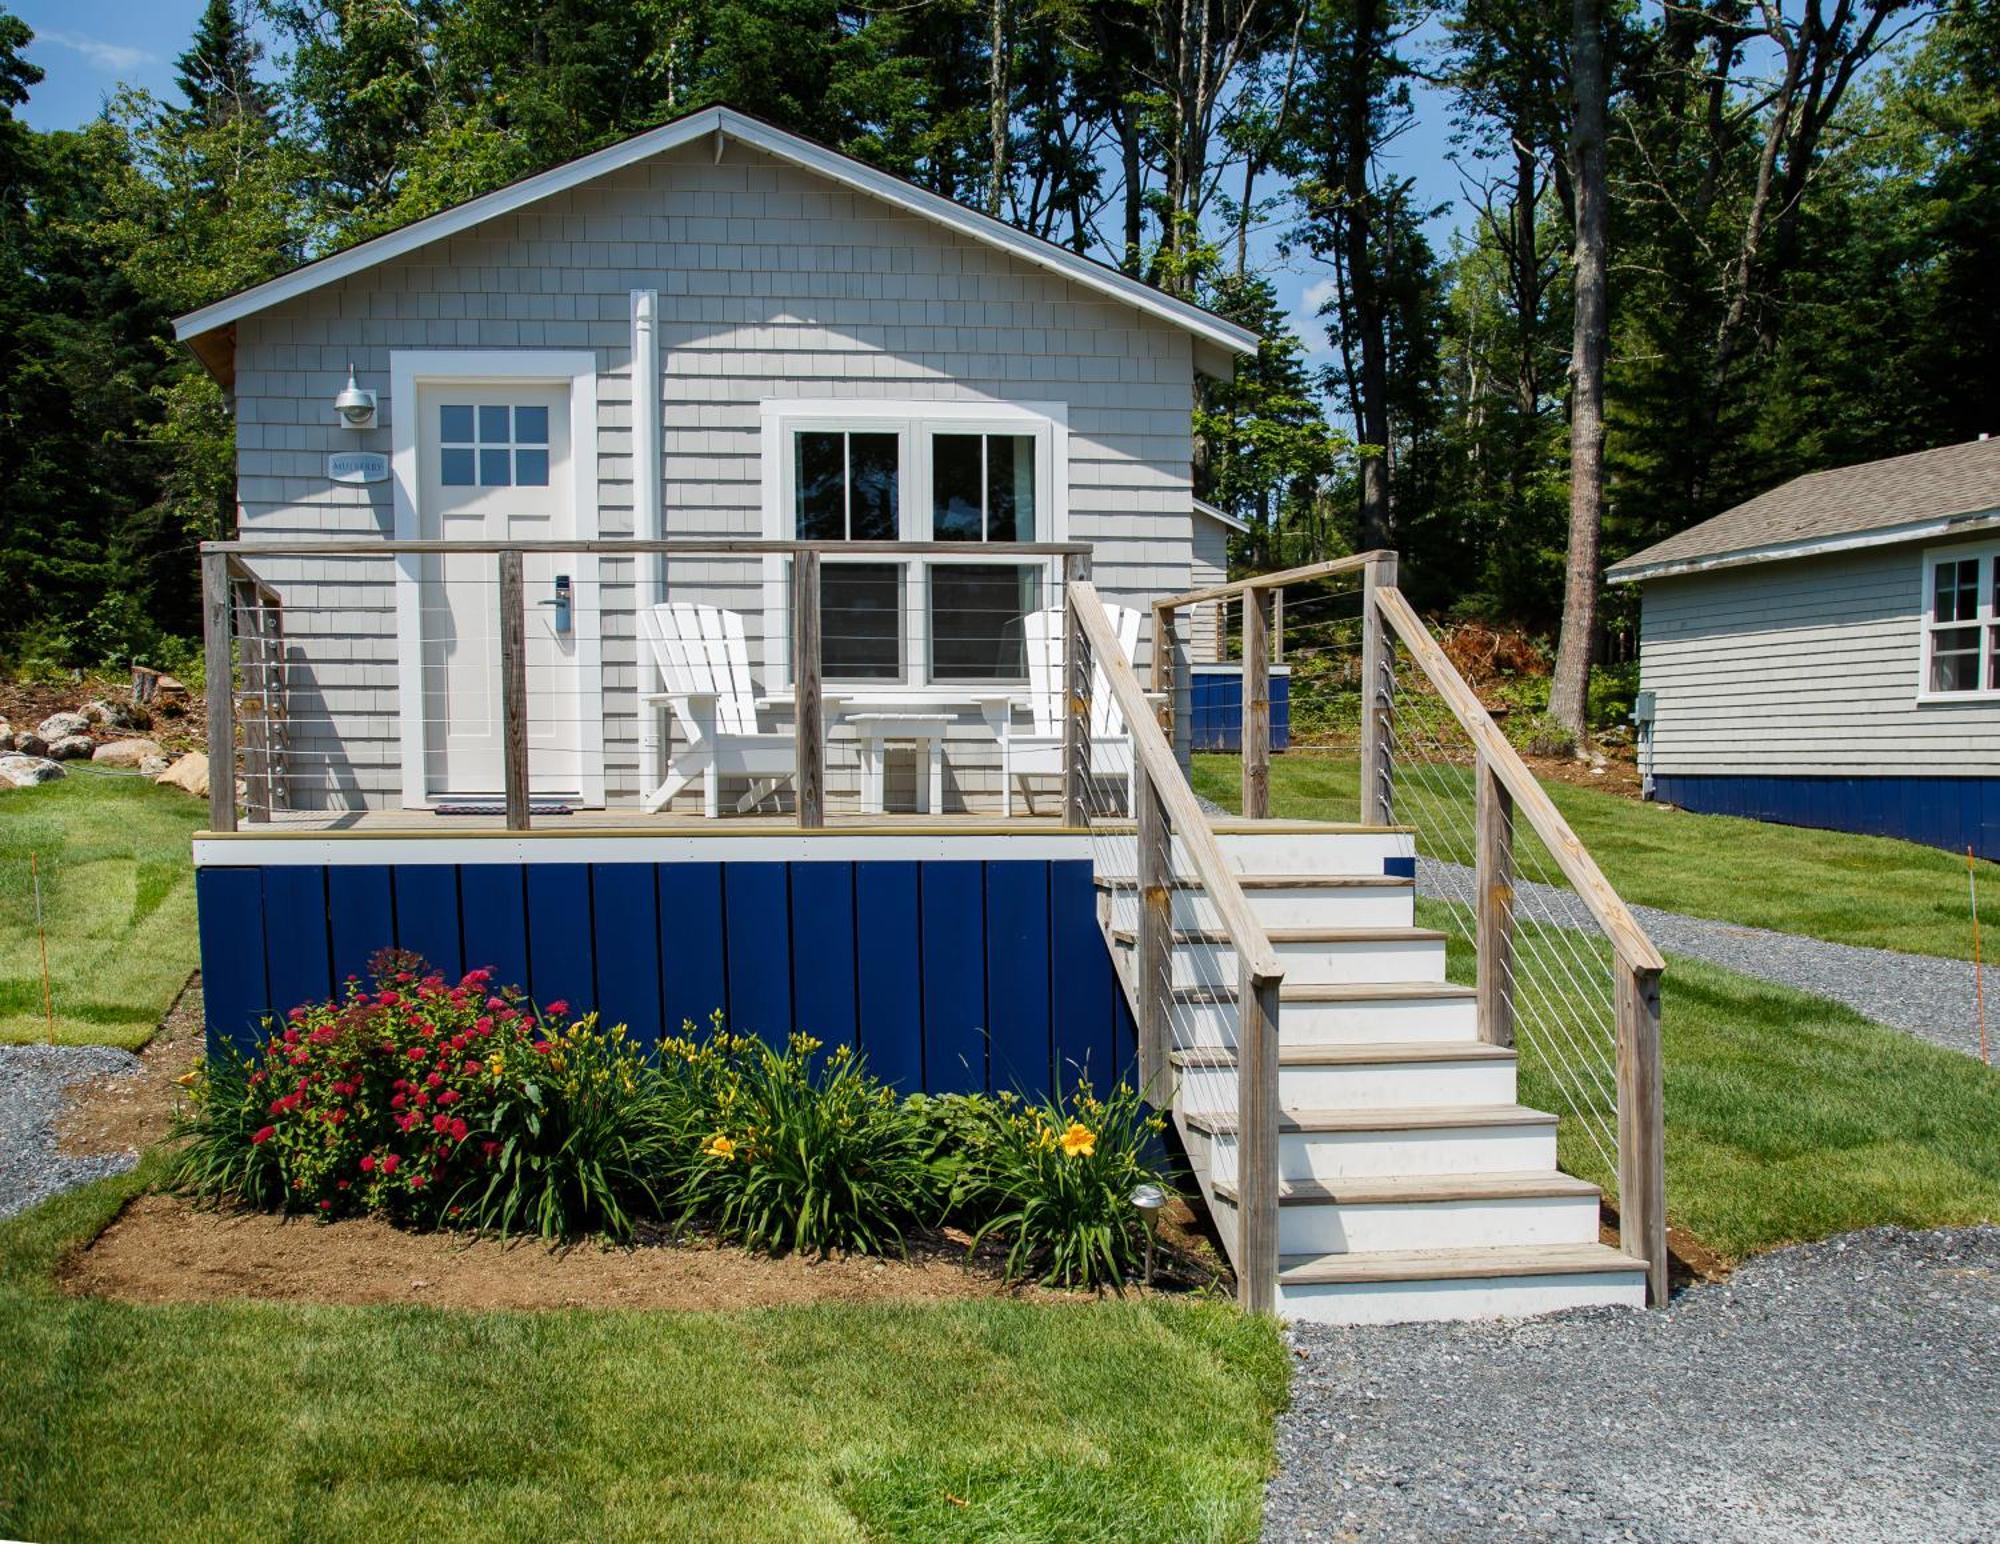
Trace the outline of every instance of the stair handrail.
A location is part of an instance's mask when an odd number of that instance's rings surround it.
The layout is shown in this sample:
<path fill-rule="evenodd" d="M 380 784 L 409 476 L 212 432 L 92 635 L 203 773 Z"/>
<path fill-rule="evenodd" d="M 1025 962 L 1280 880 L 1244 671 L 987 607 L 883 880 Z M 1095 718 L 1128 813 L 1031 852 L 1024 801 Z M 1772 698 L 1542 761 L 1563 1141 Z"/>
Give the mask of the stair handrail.
<path fill-rule="evenodd" d="M 1065 584 L 1066 603 L 1083 647 L 1068 663 L 1070 746 L 1089 747 L 1092 677 L 1103 680 L 1123 716 L 1133 749 L 1139 907 L 1136 981 L 1142 1081 L 1160 1074 L 1167 1064 L 1167 1008 L 1161 994 L 1172 991 L 1172 839 L 1177 834 L 1196 877 L 1214 907 L 1238 964 L 1237 1092 L 1238 1244 L 1235 1260 L 1239 1301 L 1249 1312 L 1275 1311 L 1278 1262 L 1279 1121 L 1278 1032 L 1283 965 L 1250 906 L 1123 650 L 1096 588 L 1089 580 L 1073 574 Z"/>
<path fill-rule="evenodd" d="M 1513 935 L 1512 813 L 1523 815 L 1612 946 L 1617 1050 L 1619 1224 L 1623 1251 L 1647 1263 L 1649 1301 L 1664 1304 L 1668 1292 L 1659 978 L 1666 962 L 1576 834 L 1397 587 L 1379 584 L 1368 591 L 1369 601 L 1417 664 L 1476 749 L 1478 826 L 1475 886 L 1481 1037 L 1503 1044 L 1512 1044 L 1513 974 L 1509 961 Z"/>

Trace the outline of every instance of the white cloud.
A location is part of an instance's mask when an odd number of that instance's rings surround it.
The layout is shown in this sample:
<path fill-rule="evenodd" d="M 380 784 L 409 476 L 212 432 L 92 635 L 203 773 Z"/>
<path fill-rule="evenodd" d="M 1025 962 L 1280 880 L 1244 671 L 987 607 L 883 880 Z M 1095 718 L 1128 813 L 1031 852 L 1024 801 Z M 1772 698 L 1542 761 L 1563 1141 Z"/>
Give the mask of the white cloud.
<path fill-rule="evenodd" d="M 46 41 L 79 54 L 98 68 L 111 73 L 129 72 L 153 60 L 154 56 L 145 50 L 59 30 L 42 28 L 36 31 L 36 41 Z"/>
<path fill-rule="evenodd" d="M 1336 300 L 1338 291 L 1336 282 L 1329 278 L 1312 282 L 1301 293 L 1287 322 L 1302 341 L 1309 358 L 1329 351 L 1326 328 L 1330 318 L 1321 316 L 1320 311 L 1323 306 Z"/>

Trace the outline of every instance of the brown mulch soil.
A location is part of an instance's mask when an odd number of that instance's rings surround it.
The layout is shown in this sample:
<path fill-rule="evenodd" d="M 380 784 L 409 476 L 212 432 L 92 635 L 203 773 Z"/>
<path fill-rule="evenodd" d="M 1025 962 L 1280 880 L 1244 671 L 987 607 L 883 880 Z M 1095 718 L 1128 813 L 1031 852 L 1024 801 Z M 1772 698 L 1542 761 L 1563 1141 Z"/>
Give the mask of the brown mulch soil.
<path fill-rule="evenodd" d="M 80 711 L 89 701 L 101 699 L 109 703 L 132 705 L 130 678 L 107 675 L 93 675 L 58 684 L 0 679 L 0 718 L 9 722 L 15 732 L 31 730 L 54 712 Z M 190 694 L 184 703 L 158 706 L 147 711 L 150 728 L 119 728 L 91 725 L 87 731 L 97 743 L 139 737 L 155 739 L 169 754 L 206 748 L 205 708 L 197 683 L 190 684 Z"/>
<path fill-rule="evenodd" d="M 206 1211 L 179 1197 L 155 1194 L 139 1198 L 91 1246 L 70 1257 L 59 1278 L 68 1292 L 143 1303 L 257 1300 L 356 1305 L 408 1304 L 474 1310 L 591 1308 L 721 1310 L 836 1302 L 951 1301 L 1007 1296 L 1036 1301 L 1066 1301 L 1078 1295 L 1006 1285 L 996 1259 L 983 1253 L 967 1265 L 963 1240 L 947 1236 L 913 1242 L 908 1259 L 769 1257 L 701 1238 L 651 1238 L 625 1248 L 585 1244 L 555 1251 L 533 1240 L 469 1239 L 461 1235 L 410 1232 L 369 1218 L 326 1224 L 259 1213 Z"/>
<path fill-rule="evenodd" d="M 191 977 L 148 1044 L 139 1052 L 140 1074 L 101 1077 L 71 1090 L 59 1130 L 59 1151 L 68 1156 L 145 1149 L 165 1137 L 179 1086 L 177 1080 L 199 1064 L 204 1042 L 202 996 L 198 975 Z"/>
<path fill-rule="evenodd" d="M 1607 762 L 1600 772 L 1587 761 L 1579 761 L 1572 757 L 1558 758 L 1539 757 L 1523 754 L 1523 758 L 1539 779 L 1557 781 L 1581 787 L 1589 787 L 1637 800 L 1641 793 L 1641 778 L 1634 753 L 1630 747 L 1604 747 L 1602 752 Z"/>

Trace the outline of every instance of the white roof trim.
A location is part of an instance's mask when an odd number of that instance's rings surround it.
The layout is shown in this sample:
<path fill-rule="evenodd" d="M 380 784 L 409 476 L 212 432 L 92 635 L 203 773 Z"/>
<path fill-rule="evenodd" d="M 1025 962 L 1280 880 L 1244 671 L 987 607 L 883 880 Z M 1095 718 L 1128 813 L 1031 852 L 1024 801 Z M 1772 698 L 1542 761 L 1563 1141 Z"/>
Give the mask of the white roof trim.
<path fill-rule="evenodd" d="M 1254 352 L 1258 335 L 1130 277 L 840 154 L 727 108 L 709 108 L 514 183 L 322 259 L 176 319 L 175 337 L 185 341 L 598 177 L 712 134 L 734 139 L 794 165 L 811 170 L 1119 300 L 1234 352 Z"/>
<path fill-rule="evenodd" d="M 1206 517 L 1240 534 L 1247 534 L 1251 528 L 1248 523 L 1214 505 L 1196 498 L 1192 502 L 1195 513 Z"/>
<path fill-rule="evenodd" d="M 1832 536 L 1809 538 L 1693 558 L 1658 562 L 1635 567 L 1615 565 L 1606 572 L 1607 582 L 1619 584 L 1900 544 L 1945 535 L 1959 535 L 2000 527 L 2000 510 L 1981 513 L 1948 516 L 1915 523 Z"/>

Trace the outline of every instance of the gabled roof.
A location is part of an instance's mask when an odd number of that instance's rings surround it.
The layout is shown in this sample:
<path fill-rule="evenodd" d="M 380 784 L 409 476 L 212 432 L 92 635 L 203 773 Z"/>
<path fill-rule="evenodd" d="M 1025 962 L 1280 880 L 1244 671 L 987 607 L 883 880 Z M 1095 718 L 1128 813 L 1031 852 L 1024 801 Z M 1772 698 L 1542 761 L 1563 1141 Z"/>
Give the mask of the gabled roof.
<path fill-rule="evenodd" d="M 228 352 L 227 339 L 213 337 L 241 319 L 606 174 L 712 135 L 719 155 L 725 142 L 732 139 L 999 249 L 1176 326 L 1229 353 L 1255 352 L 1257 334 L 1105 265 L 1027 233 L 852 158 L 728 107 L 706 108 L 322 258 L 175 319 L 175 334 L 213 369 Z"/>
<path fill-rule="evenodd" d="M 1801 476 L 1626 558 L 1606 570 L 1610 582 L 1628 582 L 1919 539 L 1982 524 L 2000 524 L 2000 439 L 1985 439 Z"/>
<path fill-rule="evenodd" d="M 1192 503 L 1195 514 L 1209 519 L 1238 534 L 1247 534 L 1250 528 L 1247 522 L 1217 506 L 1199 499 L 1194 499 Z"/>

